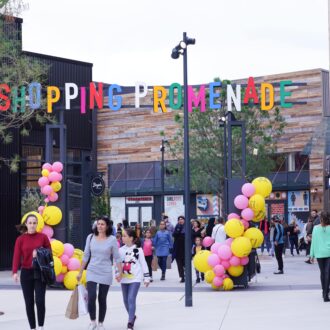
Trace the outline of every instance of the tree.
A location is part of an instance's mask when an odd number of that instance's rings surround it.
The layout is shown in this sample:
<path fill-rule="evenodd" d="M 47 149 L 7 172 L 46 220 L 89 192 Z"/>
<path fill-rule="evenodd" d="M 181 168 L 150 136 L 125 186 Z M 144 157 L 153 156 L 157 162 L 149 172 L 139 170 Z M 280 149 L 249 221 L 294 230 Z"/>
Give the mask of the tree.
<path fill-rule="evenodd" d="M 93 196 L 92 199 L 92 219 L 95 220 L 99 217 L 105 215 L 111 218 L 110 196 L 109 190 L 106 189 L 102 195 L 100 196 Z"/>
<path fill-rule="evenodd" d="M 220 96 L 221 106 L 220 110 L 207 109 L 203 113 L 198 109 L 194 109 L 189 115 L 190 171 L 191 188 L 193 191 L 207 193 L 217 193 L 222 196 L 224 184 L 224 128 L 219 125 L 220 118 L 225 116 L 227 111 L 226 96 L 226 86 L 231 82 L 226 80 L 222 82 L 222 88 Z M 281 135 L 286 124 L 279 108 L 276 107 L 270 111 L 261 111 L 255 107 L 247 106 L 242 106 L 242 112 L 235 112 L 236 119 L 245 121 L 246 129 L 246 162 L 247 166 L 246 179 L 250 180 L 255 177 L 268 174 L 274 168 L 274 162 L 272 157 L 276 151 L 276 143 Z M 171 139 L 170 148 L 170 152 L 172 157 L 179 160 L 179 167 L 176 163 L 176 171 L 171 171 L 171 173 L 177 173 L 173 178 L 174 181 L 182 180 L 183 174 L 182 158 L 183 152 L 183 120 L 182 113 L 176 113 L 174 119 L 179 125 L 174 137 Z M 232 132 L 233 177 L 241 177 L 242 172 L 241 165 L 242 156 L 241 149 L 241 128 L 235 127 Z M 161 134 L 166 135 L 166 132 Z"/>
<path fill-rule="evenodd" d="M 39 209 L 38 208 L 43 202 L 44 198 L 41 194 L 38 189 L 31 188 L 27 188 L 24 195 L 21 200 L 21 216 L 31 211 L 35 211 Z"/>
<path fill-rule="evenodd" d="M 0 13 L 4 14 L 0 18 L 0 84 L 7 84 L 10 88 L 12 92 L 16 89 L 18 98 L 20 95 L 20 88 L 27 85 L 33 81 L 44 83 L 48 68 L 40 62 L 25 55 L 22 51 L 22 47 L 20 31 L 16 27 L 14 23 L 15 21 L 12 15 L 20 13 L 26 6 L 22 0 L 0 0 Z M 52 122 L 53 118 L 47 114 L 45 110 L 39 110 L 33 111 L 26 103 L 25 112 L 21 112 L 20 102 L 17 102 L 17 108 L 14 112 L 12 108 L 5 111 L 0 111 L 0 144 L 8 144 L 13 141 L 13 130 L 19 130 L 22 136 L 28 135 L 34 125 L 43 125 L 48 122 Z M 3 163 L 9 166 L 12 171 L 18 170 L 19 159 L 19 155 L 14 155 L 9 159 L 0 155 L 0 165 Z M 4 105 L 4 100 L 0 98 L 0 105 Z M 4 91 L 0 87 L 0 92 Z"/>

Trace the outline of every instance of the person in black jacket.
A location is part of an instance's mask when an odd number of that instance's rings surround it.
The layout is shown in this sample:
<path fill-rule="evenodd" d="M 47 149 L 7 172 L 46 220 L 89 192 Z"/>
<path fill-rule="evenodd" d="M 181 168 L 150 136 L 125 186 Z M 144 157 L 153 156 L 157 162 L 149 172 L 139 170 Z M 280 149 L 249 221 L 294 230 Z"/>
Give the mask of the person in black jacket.
<path fill-rule="evenodd" d="M 211 217 L 208 221 L 206 229 L 206 236 L 212 237 L 210 236 L 212 236 L 212 232 L 215 225 L 216 219 L 213 217 Z"/>
<path fill-rule="evenodd" d="M 173 256 L 176 260 L 179 274 L 179 276 L 181 279 L 181 283 L 185 282 L 185 276 L 184 272 L 185 264 L 185 231 L 184 224 L 185 220 L 184 216 L 179 216 L 178 218 L 178 222 L 174 229 L 173 235 L 174 241 L 173 252 Z"/>

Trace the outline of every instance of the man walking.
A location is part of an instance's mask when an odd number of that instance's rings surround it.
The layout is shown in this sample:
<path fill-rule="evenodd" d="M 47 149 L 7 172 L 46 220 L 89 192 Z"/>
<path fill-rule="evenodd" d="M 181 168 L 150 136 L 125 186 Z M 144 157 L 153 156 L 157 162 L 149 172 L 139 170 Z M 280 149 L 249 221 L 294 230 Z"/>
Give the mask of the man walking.
<path fill-rule="evenodd" d="M 275 224 L 274 238 L 275 254 L 277 260 L 278 266 L 278 271 L 273 273 L 276 274 L 284 274 L 283 267 L 283 256 L 282 256 L 284 245 L 284 229 L 278 217 L 274 215 L 273 220 Z"/>
<path fill-rule="evenodd" d="M 224 227 L 224 222 L 225 222 L 223 217 L 219 217 L 218 222 L 218 224 L 213 227 L 212 233 L 212 237 L 216 243 L 221 243 L 225 241 L 226 239 L 226 235 Z"/>

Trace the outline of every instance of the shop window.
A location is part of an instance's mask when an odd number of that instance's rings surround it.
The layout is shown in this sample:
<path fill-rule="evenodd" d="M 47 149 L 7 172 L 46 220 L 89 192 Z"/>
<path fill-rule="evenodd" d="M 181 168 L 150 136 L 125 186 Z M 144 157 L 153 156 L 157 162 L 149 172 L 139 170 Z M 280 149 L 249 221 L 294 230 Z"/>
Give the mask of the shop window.
<path fill-rule="evenodd" d="M 295 171 L 299 171 L 302 170 L 306 171 L 309 170 L 309 157 L 306 155 L 302 155 L 299 153 L 295 153 L 295 158 L 294 156 L 295 164 Z"/>
<path fill-rule="evenodd" d="M 287 156 L 284 154 L 276 154 L 278 155 L 273 155 L 272 158 L 274 162 L 274 167 L 272 171 L 275 172 L 286 172 L 287 170 Z"/>

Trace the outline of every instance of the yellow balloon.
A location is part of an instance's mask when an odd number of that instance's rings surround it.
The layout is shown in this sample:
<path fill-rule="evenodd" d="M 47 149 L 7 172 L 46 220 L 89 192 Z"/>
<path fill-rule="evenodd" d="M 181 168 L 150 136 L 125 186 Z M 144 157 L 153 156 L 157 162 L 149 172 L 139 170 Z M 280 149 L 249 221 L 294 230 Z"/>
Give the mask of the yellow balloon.
<path fill-rule="evenodd" d="M 241 258 L 249 255 L 252 249 L 252 245 L 250 239 L 246 237 L 239 237 L 234 239 L 231 245 L 231 249 L 234 255 Z"/>
<path fill-rule="evenodd" d="M 60 191 L 61 187 L 61 183 L 57 181 L 56 182 L 52 182 L 50 186 L 53 188 L 54 192 L 56 192 Z"/>
<path fill-rule="evenodd" d="M 61 273 L 64 274 L 66 274 L 68 270 L 67 266 L 63 265 L 62 266 Z"/>
<path fill-rule="evenodd" d="M 42 213 L 43 218 L 46 223 L 47 224 L 52 226 L 56 225 L 60 223 L 62 219 L 62 211 L 56 206 L 47 206 L 43 211 L 43 215 Z"/>
<path fill-rule="evenodd" d="M 266 216 L 266 209 L 262 210 L 261 210 L 257 212 L 252 220 L 254 222 L 259 222 L 263 220 Z"/>
<path fill-rule="evenodd" d="M 232 276 L 237 277 L 243 274 L 244 268 L 242 265 L 237 265 L 239 266 L 232 266 L 227 269 L 228 273 Z"/>
<path fill-rule="evenodd" d="M 213 270 L 207 270 L 209 271 L 205 272 L 205 281 L 210 284 L 211 284 L 215 276 L 215 272 L 214 274 Z"/>
<path fill-rule="evenodd" d="M 219 291 L 221 287 L 222 286 L 219 287 L 215 286 L 212 282 L 211 286 L 213 290 Z"/>
<path fill-rule="evenodd" d="M 42 176 L 44 177 L 48 177 L 49 173 L 50 172 L 46 169 L 43 169 L 41 172 Z"/>
<path fill-rule="evenodd" d="M 72 257 L 77 258 L 81 263 L 84 255 L 84 252 L 82 250 L 78 249 L 74 249 L 74 253 L 73 253 Z"/>
<path fill-rule="evenodd" d="M 42 216 L 37 212 L 33 211 L 27 213 L 22 217 L 21 221 L 22 225 L 24 223 L 29 215 L 33 215 L 37 217 L 38 222 L 36 230 L 37 232 L 41 232 L 44 226 L 44 220 Z"/>
<path fill-rule="evenodd" d="M 64 250 L 64 246 L 62 242 L 58 240 L 54 240 L 51 242 L 51 246 L 53 254 L 53 255 L 59 257 L 63 254 Z"/>
<path fill-rule="evenodd" d="M 252 181 L 252 185 L 255 187 L 256 191 L 256 192 L 254 193 L 259 194 L 266 198 L 267 197 L 269 196 L 272 191 L 272 184 L 268 178 L 262 177 L 258 177 Z"/>
<path fill-rule="evenodd" d="M 86 285 L 87 281 L 86 274 L 87 276 L 87 272 L 85 269 L 82 274 L 81 281 L 82 284 Z"/>
<path fill-rule="evenodd" d="M 56 276 L 60 274 L 62 270 L 62 263 L 60 259 L 56 256 L 53 256 L 54 263 L 54 267 L 55 273 Z"/>
<path fill-rule="evenodd" d="M 202 250 L 198 252 L 197 252 L 193 260 L 194 267 L 200 272 L 202 272 L 204 273 L 213 268 L 208 264 L 208 258 L 211 254 L 211 252 L 207 250 Z"/>
<path fill-rule="evenodd" d="M 63 282 L 65 287 L 70 290 L 74 290 L 78 284 L 77 278 L 76 278 L 79 273 L 79 271 L 68 271 L 64 277 L 64 278 Z"/>
<path fill-rule="evenodd" d="M 253 210 L 255 215 L 259 213 L 261 211 L 265 209 L 265 200 L 263 196 L 258 194 L 254 194 L 254 195 L 250 197 L 249 202 L 249 207 Z"/>
<path fill-rule="evenodd" d="M 225 223 L 225 224 L 224 228 L 227 235 L 232 238 L 236 238 L 240 236 L 244 233 L 244 226 L 240 220 L 234 218 L 229 220 Z"/>
<path fill-rule="evenodd" d="M 252 228 L 254 227 L 247 229 L 244 234 L 244 237 L 246 237 L 250 239 L 251 243 L 253 248 L 257 248 L 260 247 L 264 239 L 263 233 L 257 228 Z"/>
<path fill-rule="evenodd" d="M 227 278 L 225 278 L 223 282 L 223 288 L 225 291 L 232 290 L 234 288 L 234 284 L 232 280 L 233 279 Z"/>

